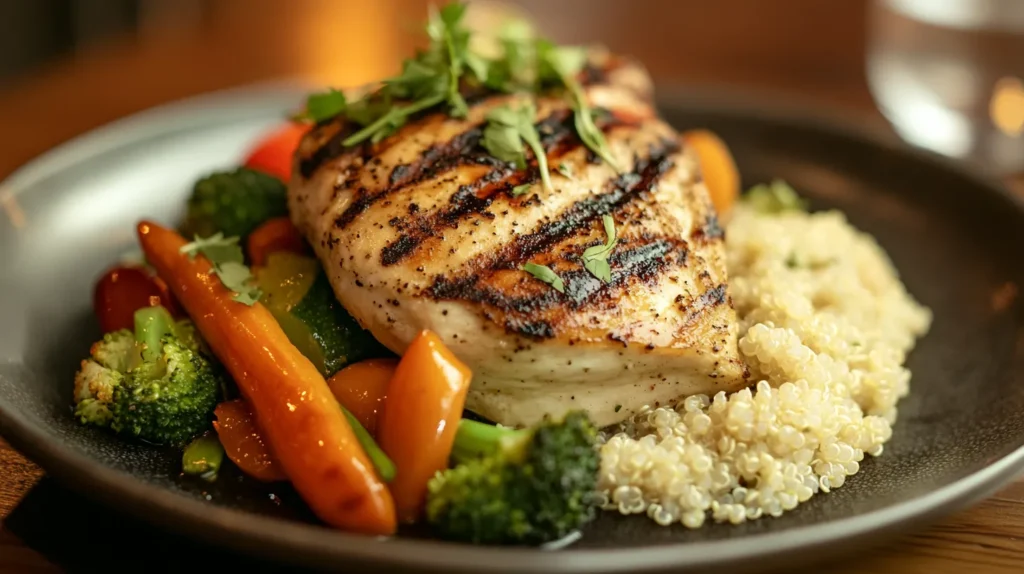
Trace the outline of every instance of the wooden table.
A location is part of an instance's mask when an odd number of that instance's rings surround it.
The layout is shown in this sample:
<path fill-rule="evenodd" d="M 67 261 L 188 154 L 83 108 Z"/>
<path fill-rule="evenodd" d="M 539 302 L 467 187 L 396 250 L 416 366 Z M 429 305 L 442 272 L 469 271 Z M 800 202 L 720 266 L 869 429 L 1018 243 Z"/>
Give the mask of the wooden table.
<path fill-rule="evenodd" d="M 193 9 L 178 17 L 152 16 L 138 34 L 118 39 L 42 68 L 0 96 L 0 120 L 5 137 L 0 139 L 0 176 L 55 144 L 124 115 L 164 102 L 216 89 L 288 76 L 337 85 L 360 84 L 392 72 L 417 41 L 409 32 L 423 16 L 426 2 L 419 0 L 334 1 L 214 0 L 186 3 Z M 864 80 L 866 0 L 721 0 L 717 2 L 657 0 L 564 0 L 557 2 L 526 0 L 517 4 L 531 13 L 548 33 L 564 42 L 599 40 L 640 58 L 660 82 L 714 85 L 753 90 L 827 106 L 882 124 Z M 1019 572 L 1024 570 L 1024 484 L 1021 480 L 974 508 L 830 569 L 835 574 L 900 573 L 942 574 Z M 46 535 L 46 523 L 75 519 L 77 498 L 43 477 L 43 472 L 0 440 L 0 516 L 6 521 L 0 532 L 0 571 L 57 571 L 84 567 L 64 549 L 74 541 L 53 540 Z"/>

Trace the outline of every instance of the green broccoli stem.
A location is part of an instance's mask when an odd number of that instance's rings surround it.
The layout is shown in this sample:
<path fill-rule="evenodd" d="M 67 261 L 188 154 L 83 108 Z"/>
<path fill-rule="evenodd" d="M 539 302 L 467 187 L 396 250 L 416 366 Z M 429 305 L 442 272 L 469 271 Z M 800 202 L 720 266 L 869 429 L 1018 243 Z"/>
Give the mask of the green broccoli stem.
<path fill-rule="evenodd" d="M 457 463 L 461 463 L 496 453 L 500 449 L 509 449 L 528 442 L 531 435 L 530 429 L 518 430 L 479 422 L 468 419 L 462 419 L 457 430 L 451 457 Z"/>
<path fill-rule="evenodd" d="M 150 360 L 154 359 L 161 348 L 163 338 L 168 335 L 175 335 L 175 321 L 168 311 L 163 306 L 153 306 L 139 309 L 135 312 L 134 317 L 135 338 L 137 343 L 142 346 L 142 354 L 145 359 Z"/>

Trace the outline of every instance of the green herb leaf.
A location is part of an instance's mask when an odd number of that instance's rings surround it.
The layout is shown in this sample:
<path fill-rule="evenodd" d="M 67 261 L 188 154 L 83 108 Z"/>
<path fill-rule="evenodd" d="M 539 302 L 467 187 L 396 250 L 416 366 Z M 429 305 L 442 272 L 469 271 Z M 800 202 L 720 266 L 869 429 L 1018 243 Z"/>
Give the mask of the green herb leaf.
<path fill-rule="evenodd" d="M 541 143 L 539 135 L 533 123 L 537 111 L 533 102 L 529 101 L 516 110 L 507 105 L 495 108 L 487 114 L 488 125 L 485 129 L 483 145 L 495 157 L 502 160 L 515 162 L 518 169 L 526 169 L 524 143 L 529 147 L 535 156 L 544 188 L 549 192 L 554 190 L 551 182 L 546 153 Z"/>
<path fill-rule="evenodd" d="M 311 94 L 307 99 L 304 117 L 318 123 L 332 118 L 344 112 L 346 107 L 346 99 L 343 93 L 331 87 L 328 91 L 324 92 Z"/>
<path fill-rule="evenodd" d="M 200 254 L 207 258 L 211 264 L 213 273 L 217 275 L 224 287 L 236 293 L 232 300 L 251 306 L 262 296 L 262 292 L 256 285 L 250 270 L 244 263 L 244 257 L 241 248 L 238 244 L 239 237 L 231 237 L 225 238 L 222 233 L 218 233 L 206 238 L 195 237 L 194 241 L 182 247 L 180 251 L 193 259 Z"/>
<path fill-rule="evenodd" d="M 452 116 L 464 117 L 469 108 L 459 90 L 466 69 L 481 82 L 488 76 L 488 62 L 469 51 L 470 31 L 462 23 L 467 6 L 462 2 L 452 2 L 438 10 L 433 8 L 425 28 L 431 40 L 429 47 L 403 63 L 401 75 L 385 80 L 380 89 L 344 107 L 346 118 L 364 127 L 341 142 L 347 148 L 369 141 L 375 143 L 395 133 L 415 113 L 446 103 Z"/>
<path fill-rule="evenodd" d="M 356 145 L 368 139 L 375 143 L 392 134 L 407 121 L 408 116 L 438 104 L 444 101 L 444 94 L 439 94 L 432 97 L 424 99 L 408 105 L 391 107 L 388 111 L 361 130 L 350 136 L 342 142 L 344 146 L 349 147 Z"/>
<path fill-rule="evenodd" d="M 571 180 L 575 178 L 575 176 L 571 167 L 571 166 L 563 162 L 558 165 L 556 171 L 565 177 Z"/>
<path fill-rule="evenodd" d="M 618 240 L 614 224 L 614 220 L 611 216 L 606 214 L 602 218 L 607 241 L 601 245 L 592 246 L 584 251 L 582 256 L 582 260 L 586 269 L 593 275 L 600 280 L 606 283 L 610 281 L 611 275 L 610 265 L 608 262 L 608 258 L 614 250 Z"/>
<path fill-rule="evenodd" d="M 437 73 L 436 68 L 416 59 L 409 59 L 404 62 L 402 72 L 399 76 L 385 80 L 385 84 L 389 89 L 389 95 L 394 98 L 407 99 L 418 99 L 436 94 L 447 89 L 447 84 L 445 76 Z"/>
<path fill-rule="evenodd" d="M 238 243 L 239 237 L 224 237 L 223 233 L 219 232 L 205 238 L 195 236 L 193 242 L 187 244 L 180 249 L 181 253 L 188 254 L 191 260 L 197 255 L 203 255 L 213 263 L 235 262 L 242 263 L 244 259 L 242 250 Z"/>
<path fill-rule="evenodd" d="M 587 57 L 586 52 L 583 48 L 570 46 L 558 46 L 547 40 L 539 40 L 536 45 L 540 80 L 548 82 L 557 81 L 571 88 L 570 83 L 586 64 Z"/>
<path fill-rule="evenodd" d="M 478 55 L 468 51 L 465 55 L 465 65 L 480 82 L 486 82 L 489 75 L 490 67 L 488 61 Z"/>
<path fill-rule="evenodd" d="M 522 184 L 516 186 L 512 188 L 511 193 L 512 197 L 518 197 L 522 195 L 527 193 L 532 188 L 531 184 Z"/>
<path fill-rule="evenodd" d="M 577 133 L 585 145 L 617 172 L 621 171 L 612 157 L 611 152 L 603 133 L 595 124 L 593 111 L 590 107 L 583 89 L 576 77 L 586 63 L 587 56 L 585 50 L 577 47 L 559 47 L 547 41 L 539 41 L 538 46 L 538 56 L 541 80 L 549 82 L 557 80 L 568 89 L 574 111 L 574 122 Z"/>
<path fill-rule="evenodd" d="M 611 152 L 603 133 L 595 124 L 592 111 L 589 107 L 581 90 L 576 90 L 574 94 L 574 123 L 581 141 L 599 157 L 617 172 L 621 172 L 611 153 Z"/>
<path fill-rule="evenodd" d="M 513 126 L 492 122 L 485 128 L 483 136 L 483 144 L 490 154 L 501 161 L 514 162 L 518 169 L 525 169 L 526 165 L 524 148 L 518 130 Z"/>
<path fill-rule="evenodd" d="M 754 209 L 762 213 L 773 214 L 788 211 L 803 211 L 807 209 L 807 202 L 799 196 L 793 188 L 782 180 L 774 180 L 769 184 L 759 184 L 750 189 L 743 197 L 743 201 Z"/>
<path fill-rule="evenodd" d="M 523 266 L 523 270 L 530 274 L 535 278 L 550 285 L 559 292 L 564 293 L 564 281 L 549 267 L 528 262 Z"/>
<path fill-rule="evenodd" d="M 526 20 L 511 20 L 503 25 L 499 33 L 499 38 L 503 51 L 503 57 L 490 63 L 486 80 L 487 86 L 500 91 L 509 92 L 520 90 L 534 91 L 537 81 L 535 38 L 532 26 Z"/>
<path fill-rule="evenodd" d="M 469 53 L 469 45 L 470 31 L 461 25 L 467 6 L 459 2 L 453 2 L 443 7 L 439 13 L 435 12 L 431 23 L 428 24 L 428 33 L 436 44 L 443 45 L 446 54 L 447 72 L 447 101 L 450 107 L 450 114 L 454 117 L 465 117 L 468 112 L 468 106 L 459 92 L 459 85 L 465 63 Z"/>

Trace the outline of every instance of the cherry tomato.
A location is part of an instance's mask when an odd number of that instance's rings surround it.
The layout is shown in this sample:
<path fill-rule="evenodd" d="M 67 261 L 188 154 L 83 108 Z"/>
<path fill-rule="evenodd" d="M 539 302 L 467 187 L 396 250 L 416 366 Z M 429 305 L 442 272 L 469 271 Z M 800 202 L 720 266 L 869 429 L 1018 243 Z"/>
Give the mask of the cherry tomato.
<path fill-rule="evenodd" d="M 292 168 L 292 158 L 302 138 L 310 128 L 309 124 L 291 122 L 272 132 L 259 141 L 255 147 L 250 151 L 244 163 L 246 167 L 274 176 L 286 182 L 290 180 Z"/>
<path fill-rule="evenodd" d="M 94 309 L 103 331 L 108 332 L 124 329 L 132 329 L 134 325 L 134 314 L 136 310 L 150 306 L 162 305 L 176 316 L 180 315 L 178 308 L 165 283 L 149 273 L 144 268 L 123 266 L 111 269 L 102 276 L 96 285 L 93 299 Z"/>
<path fill-rule="evenodd" d="M 268 255 L 281 251 L 286 251 L 302 255 L 307 253 L 307 246 L 301 234 L 291 222 L 288 217 L 279 217 L 267 221 L 260 225 L 247 239 L 247 251 L 253 266 L 263 266 L 267 264 Z"/>
<path fill-rule="evenodd" d="M 259 480 L 267 482 L 287 480 L 286 476 L 266 444 L 252 414 L 249 404 L 243 400 L 238 399 L 220 403 L 214 410 L 216 418 L 213 424 L 227 456 L 245 473 Z"/>

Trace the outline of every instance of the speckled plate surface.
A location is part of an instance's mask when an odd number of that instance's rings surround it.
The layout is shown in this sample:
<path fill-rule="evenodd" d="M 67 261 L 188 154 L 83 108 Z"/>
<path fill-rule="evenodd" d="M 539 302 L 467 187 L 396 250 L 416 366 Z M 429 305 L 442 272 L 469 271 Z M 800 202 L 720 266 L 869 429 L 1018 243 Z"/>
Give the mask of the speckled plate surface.
<path fill-rule="evenodd" d="M 764 519 L 737 527 L 714 525 L 697 531 L 658 527 L 645 518 L 604 514 L 571 549 L 556 551 L 458 546 L 427 540 L 416 532 L 383 542 L 321 528 L 289 488 L 258 485 L 229 468 L 215 485 L 178 476 L 179 458 L 175 452 L 120 442 L 105 433 L 77 426 L 70 415 L 71 381 L 78 361 L 99 333 L 90 311 L 91 284 L 104 268 L 134 246 L 133 223 L 144 216 L 173 224 L 181 214 L 190 185 L 199 174 L 238 163 L 244 147 L 273 125 L 301 98 L 298 87 L 271 87 L 216 94 L 152 110 L 69 142 L 23 168 L 0 187 L 0 281 L 0 433 L 66 485 L 158 524 L 248 553 L 310 566 L 449 572 L 530 572 L 753 571 L 836 555 L 958 508 L 991 493 L 1024 466 L 1024 344 L 1020 304 L 995 305 L 992 299 L 1024 276 L 1024 206 L 1003 189 L 929 155 L 806 115 L 678 98 L 663 99 L 663 113 L 680 128 L 707 127 L 719 132 L 735 152 L 746 184 L 778 177 L 788 180 L 817 207 L 841 207 L 855 225 L 874 234 L 893 259 L 910 291 L 935 312 L 934 326 L 909 357 L 913 393 L 900 404 L 900 419 L 882 457 L 863 462 L 862 471 L 833 493 L 819 496 L 779 519 Z"/>

